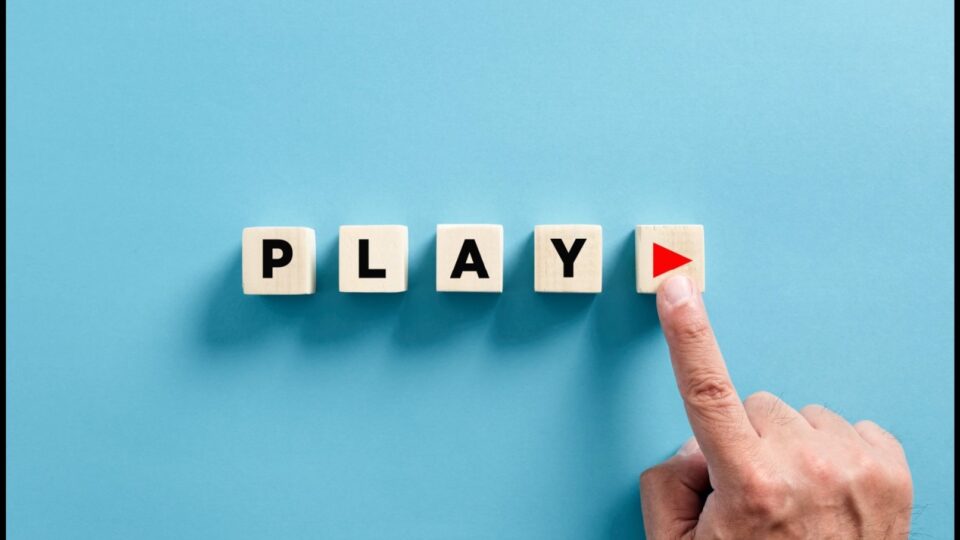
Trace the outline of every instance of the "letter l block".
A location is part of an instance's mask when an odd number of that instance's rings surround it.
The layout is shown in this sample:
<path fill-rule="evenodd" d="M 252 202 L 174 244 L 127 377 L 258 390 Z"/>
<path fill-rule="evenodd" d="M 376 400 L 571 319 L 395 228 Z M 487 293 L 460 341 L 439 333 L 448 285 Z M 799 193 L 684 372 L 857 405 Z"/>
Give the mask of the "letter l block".
<path fill-rule="evenodd" d="M 403 292 L 407 290 L 408 274 L 408 230 L 406 226 L 398 225 L 343 225 L 339 231 L 339 292 L 382 293 Z"/>

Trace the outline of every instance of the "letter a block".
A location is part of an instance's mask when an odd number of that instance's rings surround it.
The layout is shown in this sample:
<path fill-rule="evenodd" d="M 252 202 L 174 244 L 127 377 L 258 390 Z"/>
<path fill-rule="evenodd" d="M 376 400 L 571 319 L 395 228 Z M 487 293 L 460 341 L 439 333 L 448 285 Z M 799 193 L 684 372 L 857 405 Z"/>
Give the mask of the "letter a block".
<path fill-rule="evenodd" d="M 673 275 L 685 275 L 692 279 L 702 293 L 705 289 L 705 265 L 704 232 L 702 225 L 637 225 L 635 234 L 636 250 L 636 277 L 638 293 L 656 293 L 661 283 Z"/>
<path fill-rule="evenodd" d="M 242 282 L 244 295 L 287 295 L 314 294 L 316 286 L 316 243 L 314 230 L 306 227 L 252 227 L 243 229 L 242 240 Z"/>
<path fill-rule="evenodd" d="M 503 291 L 503 229 L 501 225 L 438 225 L 436 245 L 436 290 L 444 292 L 490 292 L 499 293 Z"/>
<path fill-rule="evenodd" d="M 602 286 L 602 228 L 598 225 L 537 225 L 534 232 L 535 292 L 600 293 Z"/>
<path fill-rule="evenodd" d="M 341 226 L 339 234 L 339 292 L 393 293 L 407 291 L 408 259 L 408 230 L 406 226 L 398 225 L 369 225 L 365 226 Z"/>

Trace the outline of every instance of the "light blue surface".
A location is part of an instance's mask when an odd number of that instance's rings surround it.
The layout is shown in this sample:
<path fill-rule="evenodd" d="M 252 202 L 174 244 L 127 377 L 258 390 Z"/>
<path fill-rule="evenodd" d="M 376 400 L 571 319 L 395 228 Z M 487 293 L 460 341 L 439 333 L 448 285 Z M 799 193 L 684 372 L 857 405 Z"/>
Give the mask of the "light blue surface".
<path fill-rule="evenodd" d="M 954 513 L 953 14 L 951 1 L 674 3 L 438 2 L 64 2 L 13 0 L 7 6 L 7 512 L 12 538 L 628 538 L 642 536 L 636 476 L 674 451 L 689 433 L 650 297 L 634 294 L 632 228 L 637 223 L 704 223 L 706 230 L 710 311 L 740 393 L 769 389 L 796 406 L 822 401 L 853 420 L 871 417 L 903 439 L 917 488 L 915 531 L 937 539 L 952 536 Z M 259 225 L 314 226 L 318 235 L 319 294 L 298 298 L 243 297 L 240 290 L 240 229 Z M 345 223 L 406 223 L 411 229 L 411 289 L 404 295 L 353 296 L 336 293 L 336 231 Z M 604 293 L 594 297 L 533 294 L 531 230 L 536 223 L 601 223 L 605 237 Z M 442 295 L 433 291 L 435 223 L 499 222 L 505 226 L 507 286 L 503 295 Z"/>

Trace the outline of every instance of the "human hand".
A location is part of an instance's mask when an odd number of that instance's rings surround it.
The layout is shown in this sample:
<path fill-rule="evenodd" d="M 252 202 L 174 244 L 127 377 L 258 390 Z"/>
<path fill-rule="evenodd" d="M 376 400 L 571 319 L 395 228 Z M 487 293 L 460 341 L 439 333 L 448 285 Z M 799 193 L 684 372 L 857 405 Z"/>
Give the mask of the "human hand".
<path fill-rule="evenodd" d="M 821 405 L 809 405 L 797 411 L 770 393 L 760 391 L 742 403 L 733 385 L 709 323 L 702 299 L 690 280 L 681 276 L 666 281 L 658 290 L 657 305 L 679 389 L 694 436 L 674 456 L 642 473 L 640 480 L 642 508 L 646 536 L 652 540 L 686 538 L 780 538 L 903 539 L 908 537 L 912 498 L 912 481 L 903 448 L 891 435 L 870 420 L 852 424 Z"/>

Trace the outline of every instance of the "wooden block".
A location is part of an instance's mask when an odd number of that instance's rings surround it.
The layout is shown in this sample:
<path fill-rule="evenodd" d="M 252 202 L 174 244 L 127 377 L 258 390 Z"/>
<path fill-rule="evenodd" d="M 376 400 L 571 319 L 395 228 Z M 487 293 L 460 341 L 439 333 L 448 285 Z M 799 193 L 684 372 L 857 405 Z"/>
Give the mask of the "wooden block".
<path fill-rule="evenodd" d="M 705 289 L 705 262 L 704 231 L 702 225 L 638 225 L 635 232 L 637 293 L 655 293 L 663 281 L 675 275 L 685 275 L 692 279 L 702 293 Z"/>
<path fill-rule="evenodd" d="M 316 286 L 316 249 L 315 230 L 304 227 L 252 227 L 243 229 L 242 240 L 242 283 L 244 295 L 283 295 L 314 294 Z"/>
<path fill-rule="evenodd" d="M 339 292 L 393 293 L 407 291 L 408 263 L 408 230 L 406 226 L 398 225 L 359 225 L 355 226 L 341 226 L 339 232 Z"/>
<path fill-rule="evenodd" d="M 503 291 L 503 227 L 499 225 L 437 225 L 436 256 L 436 290 L 444 292 L 490 292 L 499 293 Z"/>
<path fill-rule="evenodd" d="M 602 288 L 602 228 L 598 225 L 537 225 L 535 229 L 534 238 L 535 272 L 535 292 L 600 293 Z"/>

